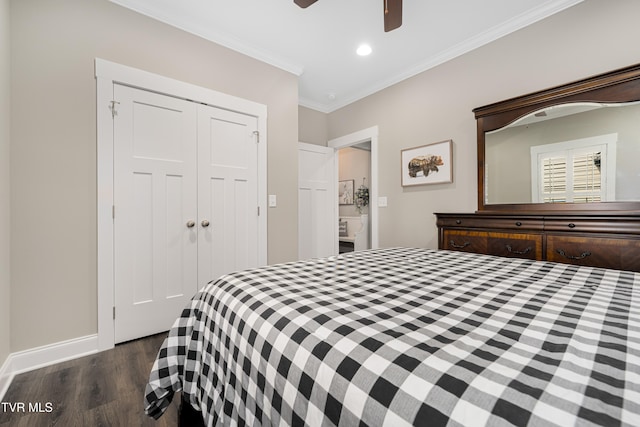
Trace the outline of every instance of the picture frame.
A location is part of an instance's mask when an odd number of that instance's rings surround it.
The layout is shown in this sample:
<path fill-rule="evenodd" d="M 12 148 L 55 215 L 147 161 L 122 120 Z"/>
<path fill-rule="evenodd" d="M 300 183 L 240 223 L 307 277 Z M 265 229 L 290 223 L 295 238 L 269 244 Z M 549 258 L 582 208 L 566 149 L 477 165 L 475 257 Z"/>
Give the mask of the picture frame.
<path fill-rule="evenodd" d="M 401 150 L 401 183 L 403 187 L 419 185 L 449 183 L 453 182 L 453 174 L 452 139 L 411 148 Z"/>
<path fill-rule="evenodd" d="M 345 180 L 339 181 L 338 192 L 338 197 L 339 205 L 352 205 L 355 203 L 354 198 L 354 180 Z"/>

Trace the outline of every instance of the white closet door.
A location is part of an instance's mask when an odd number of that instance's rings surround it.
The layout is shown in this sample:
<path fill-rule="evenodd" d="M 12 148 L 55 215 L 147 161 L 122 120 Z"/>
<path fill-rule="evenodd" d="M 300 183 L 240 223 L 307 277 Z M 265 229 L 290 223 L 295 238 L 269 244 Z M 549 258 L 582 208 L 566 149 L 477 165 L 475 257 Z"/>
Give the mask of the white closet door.
<path fill-rule="evenodd" d="M 198 225 L 200 229 L 198 245 L 198 279 L 200 287 L 226 273 L 259 265 L 258 229 L 258 151 L 257 118 L 255 117 L 204 105 L 198 105 Z"/>
<path fill-rule="evenodd" d="M 197 104 L 182 100 L 115 84 L 113 98 L 119 102 L 114 120 L 114 163 L 115 301 L 116 305 L 115 328 L 115 341 L 120 342 L 168 330 L 197 289 L 197 225 L 191 226 L 190 221 L 197 222 L 197 167 L 196 163 L 197 137 Z"/>
<path fill-rule="evenodd" d="M 336 254 L 338 221 L 337 216 L 338 201 L 335 192 L 336 179 L 335 160 L 335 149 L 303 143 L 299 143 L 298 157 L 299 161 L 298 188 L 298 225 L 299 259 L 324 257 Z"/>

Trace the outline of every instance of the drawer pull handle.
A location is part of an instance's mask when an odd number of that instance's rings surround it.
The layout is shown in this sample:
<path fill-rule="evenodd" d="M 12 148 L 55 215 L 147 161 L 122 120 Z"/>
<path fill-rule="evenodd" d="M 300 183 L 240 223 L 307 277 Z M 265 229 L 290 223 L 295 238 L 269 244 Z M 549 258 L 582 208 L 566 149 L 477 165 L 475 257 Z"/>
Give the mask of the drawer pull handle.
<path fill-rule="evenodd" d="M 519 255 L 523 255 L 528 253 L 531 252 L 532 249 L 533 248 L 529 247 L 526 248 L 522 251 L 513 250 L 511 246 L 510 245 L 506 245 L 506 248 L 509 253 L 511 253 Z"/>
<path fill-rule="evenodd" d="M 577 226 L 573 223 L 569 223 L 568 226 L 568 227 L 572 229 L 576 227 Z"/>
<path fill-rule="evenodd" d="M 450 245 L 454 248 L 458 249 L 462 249 L 470 245 L 471 243 L 467 241 L 465 242 L 461 245 L 456 244 L 452 239 L 450 242 Z"/>
<path fill-rule="evenodd" d="M 519 221 L 514 224 L 519 227 L 523 224 Z"/>
<path fill-rule="evenodd" d="M 587 252 L 583 252 L 581 255 L 575 256 L 571 256 L 566 254 L 562 249 L 557 249 L 556 252 L 561 255 L 568 259 L 573 260 L 580 260 L 585 258 L 591 255 L 591 252 L 585 251 Z"/>
<path fill-rule="evenodd" d="M 458 219 L 459 220 L 457 220 L 454 222 L 458 225 L 460 225 L 462 221 Z"/>

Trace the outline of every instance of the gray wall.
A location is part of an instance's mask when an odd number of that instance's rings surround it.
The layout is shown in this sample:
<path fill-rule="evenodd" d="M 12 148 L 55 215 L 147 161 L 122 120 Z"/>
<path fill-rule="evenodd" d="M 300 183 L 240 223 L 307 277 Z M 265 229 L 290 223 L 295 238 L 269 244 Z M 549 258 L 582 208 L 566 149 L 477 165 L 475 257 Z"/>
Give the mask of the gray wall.
<path fill-rule="evenodd" d="M 10 352 L 10 201 L 10 85 L 10 0 L 0 0 L 0 368 Z"/>
<path fill-rule="evenodd" d="M 298 128 L 299 141 L 317 145 L 326 146 L 328 141 L 328 119 L 326 114 L 299 105 L 299 130 Z"/>
<path fill-rule="evenodd" d="M 296 76 L 103 0 L 15 0 L 11 2 L 12 90 L 11 115 L 11 230 L 21 230 L 11 236 L 11 352 L 97 333 L 96 168 L 96 131 L 94 59 L 98 57 L 265 104 L 268 108 L 268 193 L 278 195 L 278 207 L 268 211 L 269 263 L 297 259 L 297 236 L 290 233 L 291 225 L 297 222 L 297 158 L 298 84 Z"/>
<path fill-rule="evenodd" d="M 380 246 L 404 245 L 436 248 L 437 240 L 434 212 L 474 212 L 477 208 L 476 123 L 472 112 L 473 108 L 543 89 L 640 62 L 640 51 L 637 44 L 640 34 L 637 18 L 640 14 L 640 0 L 617 0 L 613 2 L 597 0 L 586 1 L 544 20 L 329 114 L 329 140 L 375 125 L 379 125 L 379 196 L 388 196 L 388 207 L 379 209 Z M 400 149 L 453 139 L 454 183 L 402 188 L 400 180 Z"/>

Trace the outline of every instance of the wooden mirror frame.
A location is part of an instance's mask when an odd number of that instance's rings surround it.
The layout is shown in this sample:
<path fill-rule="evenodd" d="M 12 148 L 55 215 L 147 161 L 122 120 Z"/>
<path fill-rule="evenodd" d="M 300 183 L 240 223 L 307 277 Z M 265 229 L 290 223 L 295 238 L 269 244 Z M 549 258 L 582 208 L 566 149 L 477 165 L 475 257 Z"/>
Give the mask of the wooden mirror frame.
<path fill-rule="evenodd" d="M 534 212 L 550 211 L 556 213 L 588 213 L 592 211 L 596 214 L 605 211 L 636 211 L 640 214 L 640 201 L 624 202 L 570 203 L 557 203 L 492 204 L 484 205 L 485 195 L 484 175 L 485 167 L 485 133 L 501 128 L 530 113 L 551 106 L 576 102 L 618 103 L 640 101 L 640 64 L 631 66 L 563 85 L 473 109 L 477 123 L 478 175 L 478 212 L 519 212 L 530 211 Z"/>

